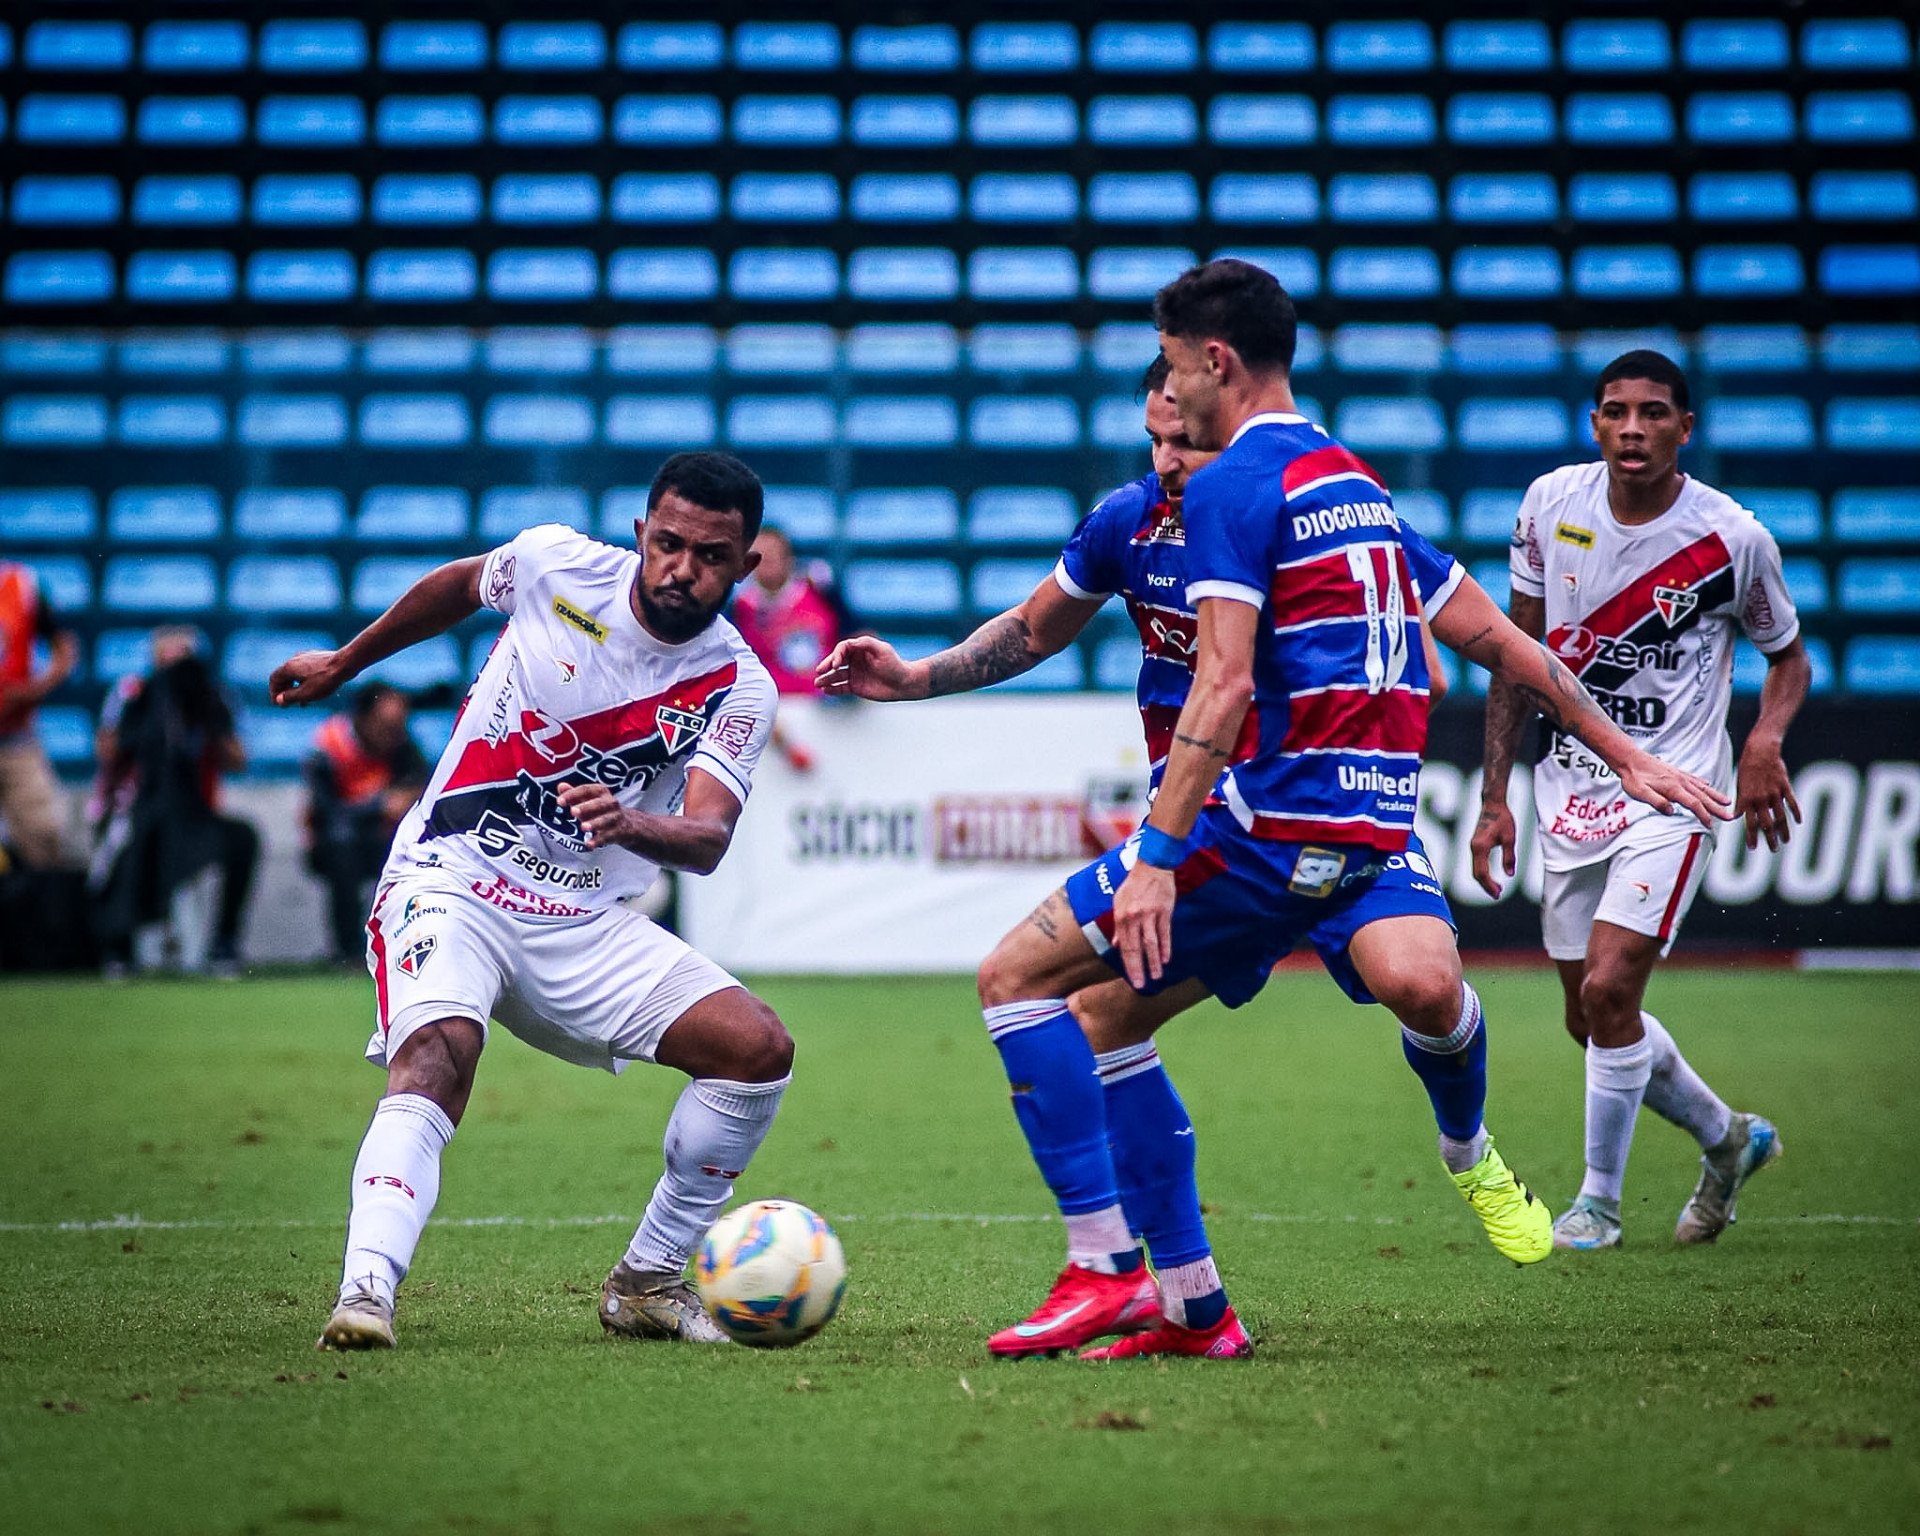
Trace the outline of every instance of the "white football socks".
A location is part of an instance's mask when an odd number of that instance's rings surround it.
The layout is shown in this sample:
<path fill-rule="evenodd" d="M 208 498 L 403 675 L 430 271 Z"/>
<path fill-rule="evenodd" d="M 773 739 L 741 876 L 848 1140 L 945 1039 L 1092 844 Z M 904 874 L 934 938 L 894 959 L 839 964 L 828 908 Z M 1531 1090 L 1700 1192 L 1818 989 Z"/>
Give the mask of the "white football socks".
<path fill-rule="evenodd" d="M 1579 1194 L 1618 1206 L 1636 1118 L 1651 1075 L 1652 1045 L 1646 1037 L 1625 1047 L 1603 1048 L 1589 1044 L 1586 1053 L 1586 1172 Z"/>
<path fill-rule="evenodd" d="M 1118 1258 L 1139 1252 L 1139 1240 L 1132 1232 L 1120 1204 L 1116 1203 L 1095 1211 L 1064 1215 L 1068 1241 L 1068 1259 L 1070 1264 L 1107 1274 L 1118 1273 Z"/>
<path fill-rule="evenodd" d="M 351 1208 L 343 1267 L 341 1298 L 365 1290 L 391 1306 L 397 1286 L 406 1274 L 421 1233 L 436 1202 L 440 1181 L 440 1154 L 454 1135 L 454 1125 L 437 1103 L 421 1095 L 401 1094 L 379 1100 L 354 1164 Z"/>
<path fill-rule="evenodd" d="M 1450 1173 L 1459 1174 L 1470 1172 L 1486 1155 L 1490 1142 L 1490 1136 L 1483 1125 L 1472 1138 L 1462 1140 L 1440 1133 L 1438 1139 L 1439 1148 L 1444 1164 Z"/>
<path fill-rule="evenodd" d="M 1158 1271 L 1155 1277 L 1160 1292 L 1162 1313 L 1168 1320 L 1182 1327 L 1193 1326 L 1189 1323 L 1186 1303 L 1215 1295 L 1223 1290 L 1223 1283 L 1213 1257 L 1209 1255 L 1191 1263 L 1169 1266 Z"/>
<path fill-rule="evenodd" d="M 1732 1111 L 1686 1061 L 1669 1032 L 1656 1017 L 1643 1010 L 1640 1016 L 1647 1040 L 1652 1044 L 1651 1074 L 1645 1093 L 1645 1107 L 1692 1134 L 1703 1149 L 1712 1149 L 1725 1139 L 1731 1127 Z"/>
<path fill-rule="evenodd" d="M 791 1079 L 791 1074 L 774 1082 L 752 1083 L 715 1079 L 693 1079 L 682 1092 L 669 1119 L 664 1140 L 665 1168 L 625 1255 L 626 1265 L 637 1270 L 678 1274 L 683 1271 L 694 1248 L 732 1195 L 733 1181 L 743 1173 L 771 1127 L 782 1096 Z"/>

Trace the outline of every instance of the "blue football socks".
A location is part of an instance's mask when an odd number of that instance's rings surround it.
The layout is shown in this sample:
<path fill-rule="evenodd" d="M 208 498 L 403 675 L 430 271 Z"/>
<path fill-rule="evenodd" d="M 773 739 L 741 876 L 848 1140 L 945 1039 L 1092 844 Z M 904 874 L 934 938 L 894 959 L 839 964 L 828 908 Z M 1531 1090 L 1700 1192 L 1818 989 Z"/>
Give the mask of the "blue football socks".
<path fill-rule="evenodd" d="M 1402 1025 L 1402 1045 L 1406 1060 L 1426 1088 L 1441 1134 L 1457 1142 L 1470 1142 L 1481 1132 L 1487 1086 L 1487 1036 L 1479 998 L 1470 984 L 1463 983 L 1461 1012 L 1456 1027 L 1445 1037 L 1422 1035 Z"/>

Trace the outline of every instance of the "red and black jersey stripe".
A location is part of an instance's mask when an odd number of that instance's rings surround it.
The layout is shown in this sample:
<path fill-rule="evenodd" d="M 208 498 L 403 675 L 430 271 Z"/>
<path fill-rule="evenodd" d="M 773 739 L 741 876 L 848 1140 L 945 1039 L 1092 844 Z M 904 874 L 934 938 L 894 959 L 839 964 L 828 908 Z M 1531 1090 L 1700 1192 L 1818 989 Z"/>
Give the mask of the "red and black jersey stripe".
<path fill-rule="evenodd" d="M 1617 659 L 1624 650 L 1655 647 L 1695 628 L 1709 613 L 1730 603 L 1735 596 L 1736 576 L 1730 552 L 1718 533 L 1710 533 L 1670 555 L 1602 603 L 1576 624 L 1557 628 L 1547 638 L 1556 655 L 1588 686 L 1612 691 L 1624 685 L 1641 669 Z M 1661 612 L 1661 597 L 1676 592 L 1693 598 L 1681 608 L 1669 604 L 1670 616 Z M 1623 646 L 1602 646 L 1602 640 L 1630 643 Z"/>

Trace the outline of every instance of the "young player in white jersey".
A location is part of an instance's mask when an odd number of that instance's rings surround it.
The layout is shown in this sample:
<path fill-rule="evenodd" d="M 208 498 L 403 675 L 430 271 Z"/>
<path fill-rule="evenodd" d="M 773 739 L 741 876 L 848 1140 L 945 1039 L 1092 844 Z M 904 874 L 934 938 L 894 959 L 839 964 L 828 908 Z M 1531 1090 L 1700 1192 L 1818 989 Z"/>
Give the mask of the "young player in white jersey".
<path fill-rule="evenodd" d="M 1635 350 L 1612 362 L 1599 376 L 1591 421 L 1603 459 L 1543 475 L 1526 492 L 1511 545 L 1511 617 L 1520 628 L 1546 642 L 1630 736 L 1663 759 L 1733 793 L 1749 846 L 1779 847 L 1799 814 L 1780 746 L 1808 690 L 1810 669 L 1775 541 L 1750 511 L 1677 467 L 1693 426 L 1686 380 L 1660 353 Z M 1586 1174 L 1579 1196 L 1554 1226 L 1556 1247 L 1591 1250 L 1619 1244 L 1622 1176 L 1640 1103 L 1693 1134 L 1702 1146 L 1702 1175 L 1675 1228 L 1679 1243 L 1711 1243 L 1734 1218 L 1736 1199 L 1747 1178 L 1780 1154 L 1776 1128 L 1757 1114 L 1733 1113 L 1688 1064 L 1663 1024 L 1640 1006 L 1653 966 L 1667 953 L 1703 879 L 1712 846 L 1696 820 L 1657 812 L 1625 795 L 1614 775 L 1561 732 L 1550 732 L 1533 780 L 1544 867 L 1543 936 L 1564 984 L 1566 1028 L 1586 1049 Z M 1502 886 L 1491 862 L 1498 851 L 1508 877 L 1515 873 L 1516 828 L 1505 798 L 1509 774 L 1532 701 L 1496 678 L 1488 698 L 1483 806 L 1472 844 L 1475 877 L 1495 896 Z M 1746 635 L 1768 659 L 1759 715 L 1735 769 L 1727 727 L 1735 633 Z"/>
<path fill-rule="evenodd" d="M 490 1020 L 560 1059 L 617 1073 L 635 1059 L 673 1067 L 691 1077 L 667 1123 L 665 1167 L 627 1252 L 604 1283 L 600 1322 L 612 1334 L 725 1342 L 683 1279 L 686 1261 L 770 1127 L 789 1077 L 793 1046 L 779 1019 L 726 972 L 631 907 L 666 866 L 704 874 L 725 854 L 774 719 L 773 681 L 719 610 L 756 561 L 749 548 L 761 522 L 763 488 L 747 466 L 722 453 L 674 456 L 654 479 L 636 554 L 554 525 L 531 528 L 488 554 L 439 566 L 341 650 L 300 653 L 272 673 L 271 695 L 282 706 L 323 700 L 367 667 L 488 607 L 508 616 L 423 797 L 399 828 L 366 926 L 378 1021 L 366 1054 L 389 1078 L 355 1161 L 342 1285 L 320 1347 L 355 1349 L 392 1346 L 394 1298 L 438 1194 L 441 1154 L 466 1108 Z"/>

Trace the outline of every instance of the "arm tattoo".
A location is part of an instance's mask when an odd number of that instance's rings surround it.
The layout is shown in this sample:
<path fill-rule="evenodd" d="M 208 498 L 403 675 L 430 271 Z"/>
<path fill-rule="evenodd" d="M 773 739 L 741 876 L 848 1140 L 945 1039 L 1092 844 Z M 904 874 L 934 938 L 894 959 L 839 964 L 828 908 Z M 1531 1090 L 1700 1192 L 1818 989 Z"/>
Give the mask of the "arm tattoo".
<path fill-rule="evenodd" d="M 1058 924 L 1054 909 L 1059 903 L 1058 892 L 1050 894 L 1043 903 L 1030 914 L 1029 922 L 1049 940 L 1056 940 L 1058 936 Z"/>
<path fill-rule="evenodd" d="M 1017 614 L 1005 613 L 987 622 L 961 643 L 928 659 L 929 697 L 935 697 L 982 688 L 1028 671 L 1042 658 L 1032 652 L 1030 624 Z"/>
<path fill-rule="evenodd" d="M 1182 733 L 1176 732 L 1175 741 L 1199 748 L 1211 756 L 1224 759 L 1230 755 L 1229 750 L 1221 747 L 1213 742 Z"/>

